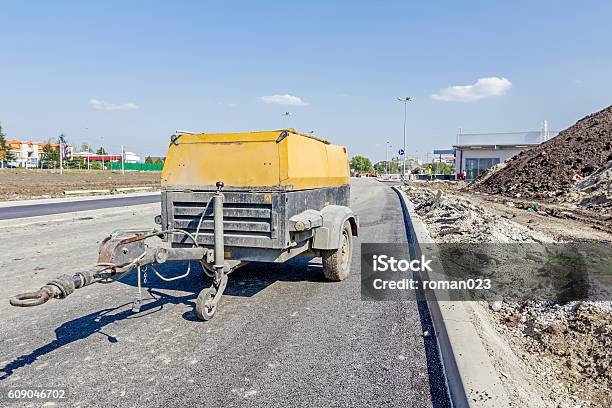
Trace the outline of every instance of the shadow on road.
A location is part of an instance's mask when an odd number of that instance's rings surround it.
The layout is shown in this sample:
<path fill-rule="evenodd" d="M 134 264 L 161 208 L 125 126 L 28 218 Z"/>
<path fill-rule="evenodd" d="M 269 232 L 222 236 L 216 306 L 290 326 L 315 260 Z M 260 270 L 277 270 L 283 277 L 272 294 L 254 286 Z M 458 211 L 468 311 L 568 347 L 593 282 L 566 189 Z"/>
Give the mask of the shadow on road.
<path fill-rule="evenodd" d="M 104 327 L 118 321 L 143 317 L 161 311 L 167 304 L 184 304 L 195 308 L 195 300 L 200 290 L 211 286 L 212 280 L 203 273 L 199 264 L 193 263 L 190 275 L 183 279 L 171 282 L 166 282 L 158 278 L 151 270 L 147 270 L 147 283 L 143 285 L 146 291 L 138 314 L 132 311 L 132 302 L 124 303 L 116 307 L 103 309 L 64 323 L 55 330 L 56 339 L 34 350 L 15 359 L 0 369 L 0 381 L 8 378 L 18 369 L 31 364 L 41 357 L 73 342 L 84 339 L 96 333 L 106 336 L 110 343 L 117 343 L 118 339 L 103 332 Z M 297 257 L 283 264 L 249 264 L 233 272 L 230 276 L 225 294 L 230 296 L 251 297 L 277 281 L 296 282 L 308 281 L 317 282 L 325 282 L 320 264 L 313 263 L 307 258 Z M 163 276 L 170 277 L 183 274 L 188 263 L 161 264 L 157 269 Z M 137 274 L 133 271 L 123 277 L 119 282 L 137 287 Z M 206 324 L 197 320 L 193 311 L 182 314 L 185 320 L 197 322 L 196 324 Z M 187 295 L 177 296 L 165 293 L 164 290 L 187 292 Z M 71 296 L 79 296 L 78 291 Z"/>

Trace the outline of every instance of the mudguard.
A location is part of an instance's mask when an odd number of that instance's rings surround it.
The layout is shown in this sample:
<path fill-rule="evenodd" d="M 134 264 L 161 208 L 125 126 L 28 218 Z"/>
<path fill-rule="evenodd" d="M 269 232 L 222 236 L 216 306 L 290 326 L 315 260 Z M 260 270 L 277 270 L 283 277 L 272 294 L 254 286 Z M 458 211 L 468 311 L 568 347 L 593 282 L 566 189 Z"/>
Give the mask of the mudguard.
<path fill-rule="evenodd" d="M 343 206 L 331 205 L 321 209 L 322 219 L 322 223 L 321 227 L 316 228 L 313 241 L 312 248 L 322 250 L 331 250 L 338 249 L 340 245 L 342 231 L 344 223 L 348 220 L 350 223 L 353 236 L 358 236 L 359 221 L 358 216 L 354 214 L 350 208 Z"/>

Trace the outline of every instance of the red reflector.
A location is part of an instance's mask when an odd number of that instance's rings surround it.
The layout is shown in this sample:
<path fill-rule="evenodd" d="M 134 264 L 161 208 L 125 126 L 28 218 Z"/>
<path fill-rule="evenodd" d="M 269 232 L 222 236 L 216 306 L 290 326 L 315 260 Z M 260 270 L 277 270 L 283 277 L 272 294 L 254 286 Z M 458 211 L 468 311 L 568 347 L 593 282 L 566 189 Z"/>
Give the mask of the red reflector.
<path fill-rule="evenodd" d="M 346 147 L 343 147 L 343 152 L 346 153 L 347 153 L 347 151 Z"/>

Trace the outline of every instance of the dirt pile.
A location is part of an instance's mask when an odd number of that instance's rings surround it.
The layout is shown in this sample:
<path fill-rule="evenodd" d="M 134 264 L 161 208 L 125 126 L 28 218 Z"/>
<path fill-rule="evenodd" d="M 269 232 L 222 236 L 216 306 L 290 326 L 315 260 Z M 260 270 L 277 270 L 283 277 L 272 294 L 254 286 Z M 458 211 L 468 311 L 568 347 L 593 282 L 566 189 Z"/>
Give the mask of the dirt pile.
<path fill-rule="evenodd" d="M 485 183 L 492 175 L 505 168 L 507 164 L 507 162 L 502 162 L 495 165 L 487 170 L 483 173 L 475 180 L 473 182 L 470 186 L 472 190 L 473 190 L 477 189 L 477 185 L 478 186 Z"/>
<path fill-rule="evenodd" d="M 612 158 L 612 106 L 585 117 L 552 139 L 535 147 L 524 151 L 508 161 L 503 169 L 487 174 L 470 187 L 477 191 L 514 197 L 535 198 L 555 198 L 561 201 L 574 200 L 568 196 L 575 188 L 575 183 L 594 173 Z"/>

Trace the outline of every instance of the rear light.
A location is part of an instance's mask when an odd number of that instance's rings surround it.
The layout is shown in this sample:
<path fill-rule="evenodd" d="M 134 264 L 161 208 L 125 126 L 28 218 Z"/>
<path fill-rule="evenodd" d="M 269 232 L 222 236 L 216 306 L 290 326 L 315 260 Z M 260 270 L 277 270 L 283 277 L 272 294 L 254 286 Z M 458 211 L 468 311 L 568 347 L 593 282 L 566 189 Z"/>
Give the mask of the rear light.
<path fill-rule="evenodd" d="M 346 153 L 347 153 L 347 151 L 346 147 L 343 147 L 343 152 Z"/>

